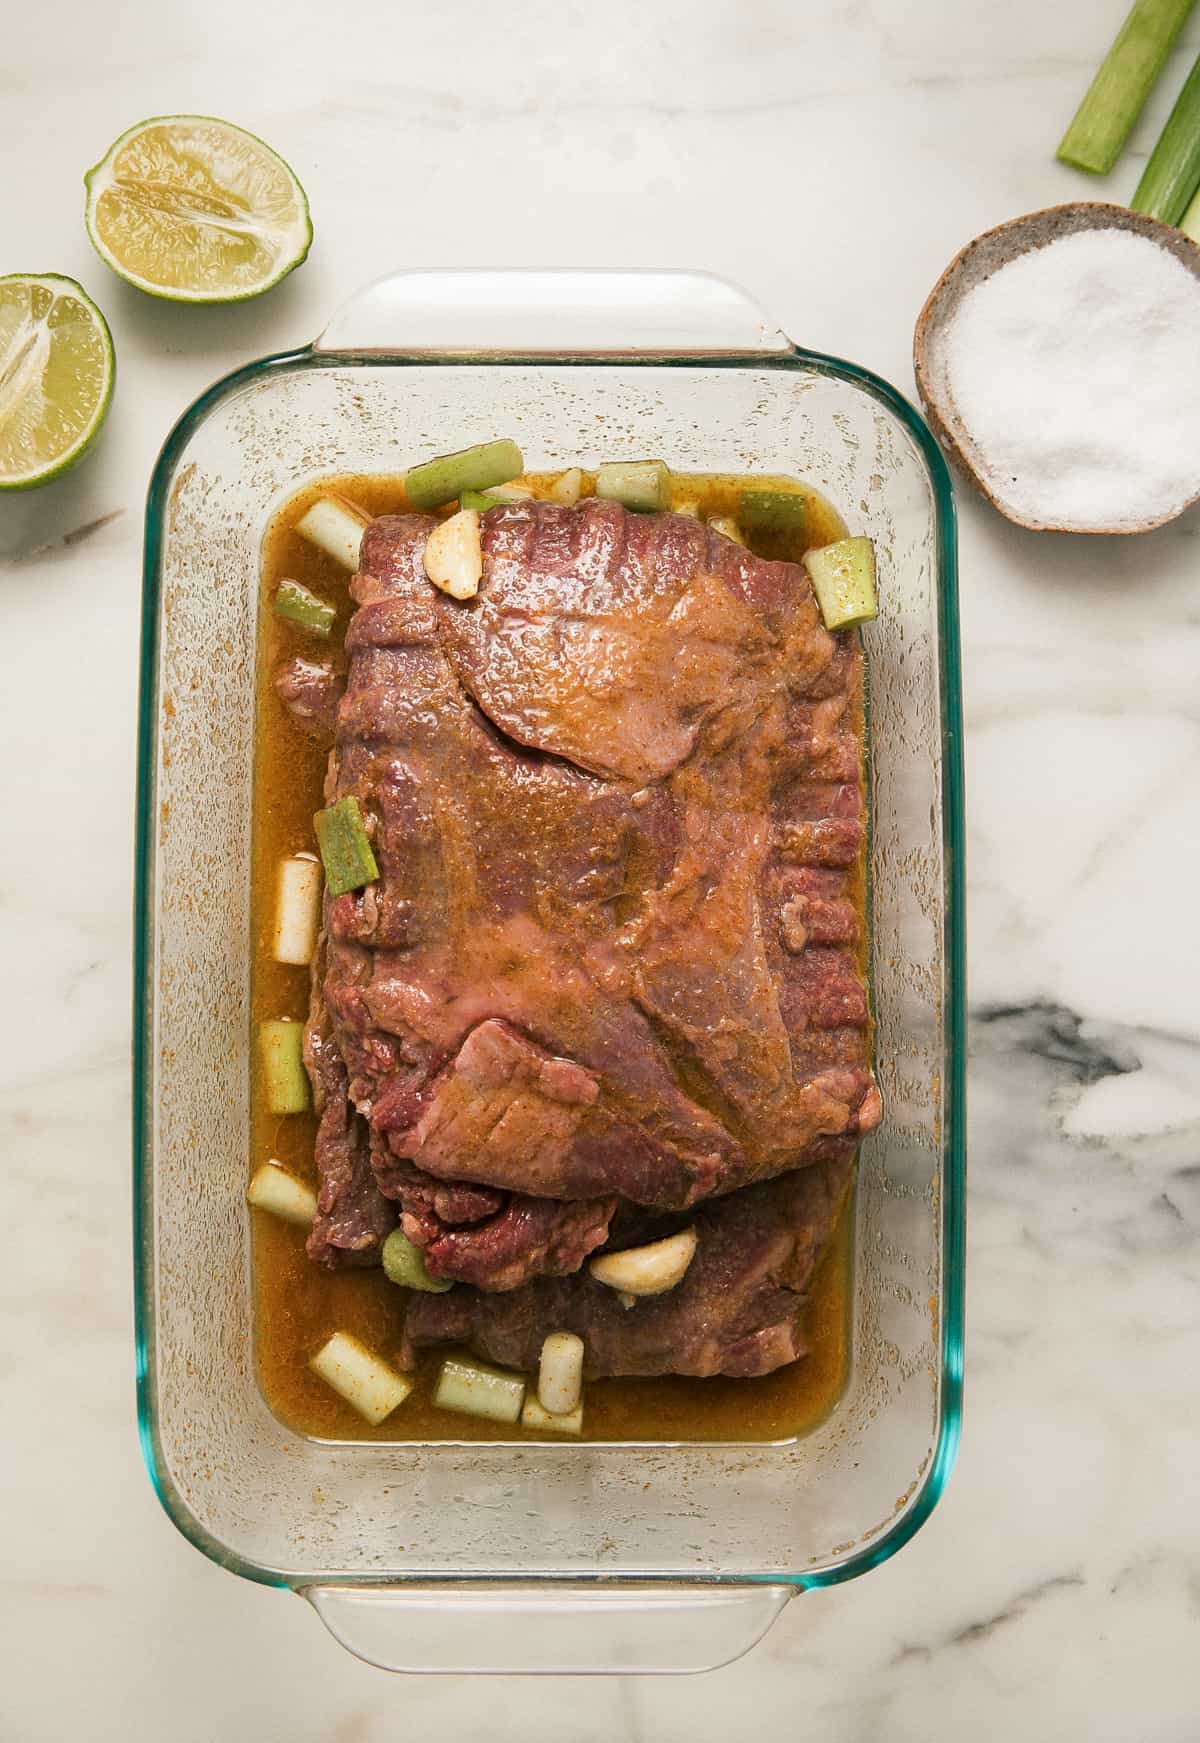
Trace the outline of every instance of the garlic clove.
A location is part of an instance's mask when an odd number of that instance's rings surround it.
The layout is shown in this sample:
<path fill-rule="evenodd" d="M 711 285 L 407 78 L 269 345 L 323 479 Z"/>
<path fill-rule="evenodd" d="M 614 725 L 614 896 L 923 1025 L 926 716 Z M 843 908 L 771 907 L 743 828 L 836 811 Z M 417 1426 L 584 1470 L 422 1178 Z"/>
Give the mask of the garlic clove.
<path fill-rule="evenodd" d="M 555 502 L 571 507 L 581 499 L 583 486 L 583 475 L 580 468 L 572 467 L 563 472 L 550 488 L 550 496 Z"/>
<path fill-rule="evenodd" d="M 485 494 L 499 503 L 513 504 L 533 500 L 536 495 L 532 487 L 513 482 L 488 486 Z"/>
<path fill-rule="evenodd" d="M 601 1255 L 589 1262 L 589 1271 L 595 1280 L 622 1293 L 636 1297 L 660 1294 L 677 1285 L 686 1273 L 698 1246 L 695 1227 L 690 1226 L 673 1235 L 641 1247 Z"/>
<path fill-rule="evenodd" d="M 733 517 L 725 516 L 719 516 L 709 520 L 707 524 L 714 531 L 737 545 L 745 547 L 746 541 L 742 534 L 739 524 Z"/>
<path fill-rule="evenodd" d="M 440 523 L 427 538 L 423 553 L 423 564 L 429 580 L 442 591 L 459 600 L 469 599 L 477 594 L 483 570 L 480 518 L 477 511 L 468 509 L 459 511 Z"/>

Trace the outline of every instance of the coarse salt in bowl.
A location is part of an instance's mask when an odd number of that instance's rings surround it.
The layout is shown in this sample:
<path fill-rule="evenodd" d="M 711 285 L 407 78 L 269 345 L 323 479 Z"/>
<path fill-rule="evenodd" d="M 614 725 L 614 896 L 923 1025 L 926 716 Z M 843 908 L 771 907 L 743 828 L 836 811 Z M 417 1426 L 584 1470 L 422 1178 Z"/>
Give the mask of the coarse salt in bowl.
<path fill-rule="evenodd" d="M 914 357 L 919 389 L 939 438 L 1002 513 L 1025 527 L 1092 533 L 1146 531 L 1175 517 L 1200 495 L 1200 250 L 1179 232 L 1118 207 L 1088 203 L 1032 214 L 984 235 L 957 257 L 932 294 L 918 322 Z"/>

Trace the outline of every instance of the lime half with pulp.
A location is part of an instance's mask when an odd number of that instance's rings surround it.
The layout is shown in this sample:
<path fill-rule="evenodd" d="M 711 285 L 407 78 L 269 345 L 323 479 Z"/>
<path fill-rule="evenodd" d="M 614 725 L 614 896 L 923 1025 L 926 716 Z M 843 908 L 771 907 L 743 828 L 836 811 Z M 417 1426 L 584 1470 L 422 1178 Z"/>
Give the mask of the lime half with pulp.
<path fill-rule="evenodd" d="M 213 303 L 241 300 L 265 292 L 305 259 L 313 236 L 307 199 L 292 170 L 261 139 L 227 122 L 198 115 L 147 119 L 122 135 L 86 177 L 86 224 L 91 241 L 104 260 L 124 279 L 146 292 L 170 300 Z"/>
<path fill-rule="evenodd" d="M 64 276 L 15 274 L 0 278 L 0 490 L 26 489 L 48 482 L 78 461 L 90 446 L 106 416 L 116 370 L 111 336 L 103 315 L 77 282 Z"/>

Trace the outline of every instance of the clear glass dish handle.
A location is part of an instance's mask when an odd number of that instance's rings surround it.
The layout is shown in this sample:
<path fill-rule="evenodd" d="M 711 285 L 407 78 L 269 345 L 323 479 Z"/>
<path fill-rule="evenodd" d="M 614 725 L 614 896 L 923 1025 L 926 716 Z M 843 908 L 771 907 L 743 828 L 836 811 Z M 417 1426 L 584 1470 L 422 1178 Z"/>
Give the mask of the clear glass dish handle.
<path fill-rule="evenodd" d="M 761 1583 L 678 1586 L 662 1582 L 448 1582 L 381 1587 L 311 1586 L 300 1588 L 338 1642 L 367 1663 L 392 1671 L 465 1674 L 627 1674 L 700 1672 L 731 1663 L 759 1641 L 796 1591 L 792 1586 Z"/>
<path fill-rule="evenodd" d="M 742 289 L 713 274 L 672 270 L 490 270 L 404 271 L 385 276 L 354 294 L 334 316 L 312 347 L 319 354 L 583 356 L 787 354 L 794 347 Z"/>

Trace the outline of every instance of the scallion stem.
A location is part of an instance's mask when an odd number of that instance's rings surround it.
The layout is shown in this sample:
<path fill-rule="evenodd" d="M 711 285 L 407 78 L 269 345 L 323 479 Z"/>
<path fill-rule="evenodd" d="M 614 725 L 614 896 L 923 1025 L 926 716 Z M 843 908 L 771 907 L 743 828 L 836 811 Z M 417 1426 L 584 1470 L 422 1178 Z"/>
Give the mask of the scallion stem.
<path fill-rule="evenodd" d="M 425 1292 L 436 1293 L 448 1292 L 454 1285 L 453 1281 L 433 1278 L 428 1271 L 422 1251 L 399 1229 L 394 1229 L 384 1242 L 381 1258 L 384 1271 L 390 1281 L 398 1285 Z"/>
<path fill-rule="evenodd" d="M 596 493 L 598 497 L 617 501 L 633 511 L 663 511 L 670 505 L 670 472 L 663 461 L 651 459 L 637 462 L 608 462 L 599 467 L 596 476 Z"/>
<path fill-rule="evenodd" d="M 1093 174 L 1105 175 L 1112 169 L 1190 11 L 1195 0 L 1136 0 L 1060 143 L 1056 155 L 1063 162 Z"/>
<path fill-rule="evenodd" d="M 512 440 L 497 439 L 411 467 L 405 475 L 405 491 L 411 505 L 418 509 L 431 509 L 460 496 L 464 489 L 481 492 L 519 477 L 525 468 L 521 451 Z"/>
<path fill-rule="evenodd" d="M 309 854 L 286 857 L 279 865 L 273 954 L 277 962 L 294 965 L 304 965 L 311 962 L 316 938 L 321 902 L 321 866 Z"/>
<path fill-rule="evenodd" d="M 313 820 L 328 889 L 332 895 L 339 896 L 360 888 L 378 879 L 379 872 L 358 800 L 352 795 L 341 798 L 333 805 L 316 813 Z"/>
<path fill-rule="evenodd" d="M 279 1164 L 272 1161 L 261 1166 L 252 1178 L 247 1193 L 247 1200 L 254 1207 L 268 1212 L 286 1221 L 302 1226 L 311 1226 L 317 1212 L 317 1200 L 312 1188 L 291 1174 Z"/>
<path fill-rule="evenodd" d="M 304 1033 L 303 1024 L 285 1019 L 271 1019 L 261 1023 L 259 1029 L 259 1045 L 266 1105 L 269 1112 L 282 1115 L 306 1112 L 309 1105 L 309 1085 L 302 1053 Z"/>
<path fill-rule="evenodd" d="M 1180 221 L 1179 228 L 1193 241 L 1200 243 L 1200 190 L 1198 190 Z"/>
<path fill-rule="evenodd" d="M 856 535 L 804 553 L 803 561 L 810 577 L 825 627 L 831 631 L 876 618 L 878 614 L 875 561 L 872 540 Z"/>
<path fill-rule="evenodd" d="M 526 1389 L 525 1378 L 464 1357 L 452 1358 L 443 1361 L 432 1400 L 440 1408 L 508 1423 L 516 1422 L 520 1415 Z"/>
<path fill-rule="evenodd" d="M 279 617 L 323 638 L 330 636 L 336 617 L 335 608 L 319 598 L 298 581 L 284 577 L 279 583 L 273 603 L 274 612 Z"/>
<path fill-rule="evenodd" d="M 1200 60 L 1198 56 L 1147 164 L 1131 204 L 1133 210 L 1171 225 L 1178 225 L 1200 184 Z"/>
<path fill-rule="evenodd" d="M 362 536 L 368 523 L 368 517 L 353 505 L 333 496 L 317 499 L 296 524 L 295 531 L 339 562 L 342 566 L 351 571 L 357 570 Z"/>
<path fill-rule="evenodd" d="M 343 1332 L 335 1332 L 311 1360 L 309 1366 L 336 1391 L 372 1426 L 378 1426 L 411 1392 L 414 1381 L 397 1372 L 356 1338 Z"/>

